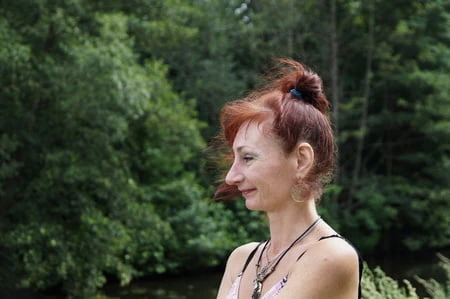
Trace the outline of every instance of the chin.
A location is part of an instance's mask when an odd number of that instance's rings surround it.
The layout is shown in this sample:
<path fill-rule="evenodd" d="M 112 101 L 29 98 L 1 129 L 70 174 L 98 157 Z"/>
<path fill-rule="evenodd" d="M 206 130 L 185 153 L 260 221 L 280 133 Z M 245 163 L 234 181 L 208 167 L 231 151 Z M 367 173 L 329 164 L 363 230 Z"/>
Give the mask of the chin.
<path fill-rule="evenodd" d="M 258 203 L 257 201 L 250 199 L 245 199 L 245 204 L 248 210 L 257 211 L 261 211 L 262 209 L 262 208 Z"/>

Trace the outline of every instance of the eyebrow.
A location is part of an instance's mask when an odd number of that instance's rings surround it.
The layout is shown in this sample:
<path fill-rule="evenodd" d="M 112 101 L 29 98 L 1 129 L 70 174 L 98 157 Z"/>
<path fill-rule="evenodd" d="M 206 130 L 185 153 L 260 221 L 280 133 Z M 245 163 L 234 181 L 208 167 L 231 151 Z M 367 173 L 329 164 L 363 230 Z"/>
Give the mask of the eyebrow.
<path fill-rule="evenodd" d="M 237 146 L 236 152 L 242 152 L 242 150 L 246 147 L 244 146 L 239 146 L 238 148 Z"/>
<path fill-rule="evenodd" d="M 236 151 L 237 153 L 241 153 L 244 149 L 249 148 L 247 149 L 252 150 L 252 148 L 246 145 L 243 145 L 238 147 L 237 146 Z"/>

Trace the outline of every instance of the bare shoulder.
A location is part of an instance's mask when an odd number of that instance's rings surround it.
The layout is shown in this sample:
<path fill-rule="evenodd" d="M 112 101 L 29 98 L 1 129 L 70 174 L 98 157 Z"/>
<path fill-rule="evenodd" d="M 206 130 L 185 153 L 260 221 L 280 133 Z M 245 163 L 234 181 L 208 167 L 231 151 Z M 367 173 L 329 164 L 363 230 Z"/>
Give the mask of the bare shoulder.
<path fill-rule="evenodd" d="M 305 254 L 294 266 L 289 278 L 289 282 L 293 279 L 295 283 L 287 283 L 284 292 L 288 299 L 290 295 L 297 293 L 301 290 L 301 298 L 357 298 L 359 278 L 359 258 L 357 252 L 348 242 L 341 238 L 326 238 L 310 246 Z"/>
<path fill-rule="evenodd" d="M 234 281 L 238 275 L 242 270 L 246 261 L 253 250 L 257 247 L 259 243 L 255 242 L 251 242 L 240 246 L 234 249 L 230 255 L 228 259 L 225 271 L 222 279 L 217 298 L 225 298 L 229 291 Z"/>
<path fill-rule="evenodd" d="M 228 264 L 237 262 L 238 264 L 242 264 L 242 267 L 243 266 L 246 260 L 252 251 L 257 247 L 259 243 L 257 242 L 251 242 L 246 244 L 245 244 L 238 247 L 233 250 L 228 259 L 227 265 Z"/>
<path fill-rule="evenodd" d="M 355 270 L 359 271 L 359 257 L 354 247 L 349 244 L 346 240 L 336 237 L 323 239 L 312 246 L 308 251 L 309 259 L 317 263 L 319 269 L 323 268 L 327 271 L 336 272 L 336 274 L 346 274 L 344 273 L 352 274 Z"/>
<path fill-rule="evenodd" d="M 259 243 L 257 242 L 252 242 L 245 244 L 238 247 L 233 250 L 229 257 L 227 262 L 225 274 L 230 274 L 233 278 L 234 279 L 242 270 L 246 261 L 253 250 L 257 247 Z"/>

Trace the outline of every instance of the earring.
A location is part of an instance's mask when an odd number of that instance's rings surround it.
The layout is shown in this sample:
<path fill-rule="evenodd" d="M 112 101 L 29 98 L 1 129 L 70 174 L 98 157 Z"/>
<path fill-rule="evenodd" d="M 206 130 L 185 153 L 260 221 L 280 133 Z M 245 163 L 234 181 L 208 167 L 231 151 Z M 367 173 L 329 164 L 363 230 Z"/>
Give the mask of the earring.
<path fill-rule="evenodd" d="M 306 201 L 303 199 L 301 199 L 302 195 L 302 191 L 300 185 L 298 184 L 291 189 L 291 197 L 294 202 L 299 203 L 303 203 Z"/>

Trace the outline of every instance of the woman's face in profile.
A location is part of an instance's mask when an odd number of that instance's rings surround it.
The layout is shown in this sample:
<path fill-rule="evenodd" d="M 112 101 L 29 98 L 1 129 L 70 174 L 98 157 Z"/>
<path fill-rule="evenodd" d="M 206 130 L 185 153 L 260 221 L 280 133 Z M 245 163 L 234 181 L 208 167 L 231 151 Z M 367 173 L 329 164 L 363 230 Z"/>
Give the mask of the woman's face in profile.
<path fill-rule="evenodd" d="M 266 121 L 261 123 L 252 122 L 243 124 L 239 130 L 234 140 L 232 149 L 234 156 L 234 160 L 225 180 L 227 184 L 236 186 L 241 192 L 246 201 L 247 208 L 253 210 L 261 210 L 269 212 L 278 208 L 287 200 L 291 200 L 291 191 L 296 182 L 296 158 L 295 153 L 287 155 L 284 153 L 279 142 L 271 133 L 271 121 Z"/>

